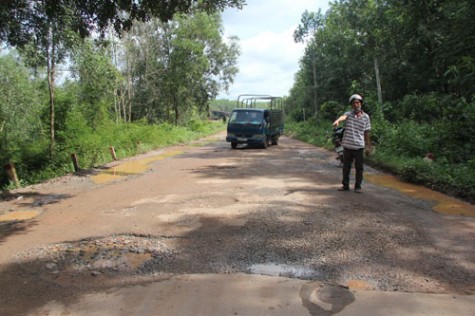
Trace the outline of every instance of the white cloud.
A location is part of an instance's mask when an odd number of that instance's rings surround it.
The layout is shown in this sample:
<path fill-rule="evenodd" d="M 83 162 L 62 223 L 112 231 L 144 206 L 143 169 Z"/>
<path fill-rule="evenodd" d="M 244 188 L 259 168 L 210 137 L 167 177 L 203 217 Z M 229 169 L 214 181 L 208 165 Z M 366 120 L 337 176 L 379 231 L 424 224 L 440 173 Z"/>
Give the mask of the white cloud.
<path fill-rule="evenodd" d="M 235 99 L 240 94 L 250 93 L 261 94 L 270 94 L 276 96 L 288 95 L 293 83 L 295 74 L 298 70 L 299 62 L 304 50 L 304 45 L 295 43 L 292 36 L 300 21 L 302 13 L 306 10 L 311 11 L 317 11 L 320 7 L 323 13 L 328 9 L 328 2 L 319 0 L 275 0 L 271 1 L 257 0 L 248 0 L 248 4 L 242 10 L 228 9 L 223 14 L 223 22 L 226 35 L 237 35 L 240 39 L 241 55 L 238 62 L 239 72 L 228 94 L 220 94 L 219 98 Z"/>

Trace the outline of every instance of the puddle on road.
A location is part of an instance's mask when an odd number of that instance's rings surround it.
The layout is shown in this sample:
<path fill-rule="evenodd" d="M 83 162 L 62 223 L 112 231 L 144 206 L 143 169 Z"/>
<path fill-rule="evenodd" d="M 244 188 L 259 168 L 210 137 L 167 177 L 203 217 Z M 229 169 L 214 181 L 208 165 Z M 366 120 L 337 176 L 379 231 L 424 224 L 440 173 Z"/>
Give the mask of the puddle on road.
<path fill-rule="evenodd" d="M 365 179 L 372 183 L 395 189 L 401 192 L 416 198 L 435 202 L 434 210 L 440 213 L 451 215 L 462 215 L 475 217 L 475 206 L 448 196 L 436 191 L 420 186 L 403 182 L 399 180 L 395 177 L 390 175 L 379 175 L 365 174 Z"/>
<path fill-rule="evenodd" d="M 258 274 L 272 276 L 277 276 L 294 278 L 303 279 L 313 279 L 320 274 L 315 270 L 307 267 L 301 266 L 281 264 L 270 263 L 268 264 L 255 264 L 250 267 L 249 273 L 254 274 Z"/>
<path fill-rule="evenodd" d="M 347 287 L 351 289 L 369 290 L 374 289 L 374 285 L 373 287 L 369 282 L 363 280 L 359 280 L 351 279 L 347 281 Z"/>
<path fill-rule="evenodd" d="M 173 156 L 183 153 L 182 151 L 171 151 L 162 154 L 151 157 L 146 158 L 135 161 L 127 162 L 120 164 L 104 171 L 102 171 L 98 174 L 91 177 L 92 181 L 97 184 L 103 184 L 107 183 L 132 175 L 139 174 L 145 172 L 151 163 Z"/>
<path fill-rule="evenodd" d="M 1 215 L 0 216 L 0 222 L 18 221 L 22 221 L 31 219 L 39 215 L 41 211 L 13 211 L 15 212 L 11 212 Z"/>

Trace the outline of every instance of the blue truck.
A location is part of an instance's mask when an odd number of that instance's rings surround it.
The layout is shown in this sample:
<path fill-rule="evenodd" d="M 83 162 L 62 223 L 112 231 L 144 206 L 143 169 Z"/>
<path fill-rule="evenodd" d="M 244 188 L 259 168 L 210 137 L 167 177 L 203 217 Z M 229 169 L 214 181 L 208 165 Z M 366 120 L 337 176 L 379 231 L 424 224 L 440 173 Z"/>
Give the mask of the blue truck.
<path fill-rule="evenodd" d="M 275 97 L 267 95 L 256 95 L 247 94 L 238 96 L 238 107 L 232 110 L 230 117 L 228 121 L 226 141 L 230 143 L 232 148 L 236 149 L 239 144 L 246 144 L 250 146 L 259 146 L 266 149 L 269 145 L 278 145 L 279 137 L 284 133 L 284 117 L 283 102 L 281 97 Z"/>

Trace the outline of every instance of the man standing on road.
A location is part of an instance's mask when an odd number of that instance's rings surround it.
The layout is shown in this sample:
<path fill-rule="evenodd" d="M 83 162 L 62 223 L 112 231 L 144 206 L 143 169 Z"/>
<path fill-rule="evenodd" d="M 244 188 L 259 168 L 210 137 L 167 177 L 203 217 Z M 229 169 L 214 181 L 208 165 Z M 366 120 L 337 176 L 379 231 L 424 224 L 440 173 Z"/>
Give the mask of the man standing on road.
<path fill-rule="evenodd" d="M 338 191 L 349 191 L 349 179 L 353 161 L 354 159 L 356 173 L 354 191 L 361 194 L 363 175 L 364 154 L 365 148 L 368 155 L 371 150 L 370 135 L 371 124 L 369 115 L 363 112 L 362 107 L 363 99 L 359 94 L 355 94 L 350 97 L 349 102 L 352 106 L 352 110 L 345 113 L 336 120 L 333 124 L 334 127 L 338 126 L 341 121 L 346 121 L 344 134 L 342 142 L 342 146 L 344 147 L 343 162 L 343 175 L 342 186 Z"/>

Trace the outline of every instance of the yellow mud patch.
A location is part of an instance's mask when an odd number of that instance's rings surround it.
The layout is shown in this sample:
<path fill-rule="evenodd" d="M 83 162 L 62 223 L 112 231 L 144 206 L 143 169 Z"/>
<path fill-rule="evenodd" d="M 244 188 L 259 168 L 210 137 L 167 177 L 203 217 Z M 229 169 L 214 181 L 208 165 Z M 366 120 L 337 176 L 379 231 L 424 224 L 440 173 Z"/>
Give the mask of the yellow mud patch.
<path fill-rule="evenodd" d="M 124 256 L 128 259 L 127 260 L 128 265 L 131 269 L 135 270 L 142 266 L 145 262 L 151 259 L 151 255 L 148 253 L 139 254 L 135 253 L 129 253 Z"/>
<path fill-rule="evenodd" d="M 401 192 L 416 198 L 435 202 L 433 209 L 438 212 L 450 215 L 462 215 L 475 217 L 475 205 L 470 204 L 424 187 L 403 182 L 391 175 L 379 175 L 365 174 L 365 179 L 372 183 L 395 189 Z"/>
<path fill-rule="evenodd" d="M 116 245 L 112 244 L 107 244 L 100 247 L 93 245 L 88 245 L 84 247 L 76 247 L 68 249 L 66 251 L 77 256 L 77 257 L 81 257 L 91 265 L 98 262 L 100 263 L 100 259 L 94 258 L 94 254 L 101 252 L 105 253 L 108 258 L 103 260 L 106 260 L 120 261 L 126 264 L 126 268 L 130 270 L 135 270 L 142 266 L 145 262 L 151 259 L 152 257 L 150 253 L 133 253 L 129 252 L 125 253 L 126 254 L 121 253 L 121 249 L 116 248 Z"/>
<path fill-rule="evenodd" d="M 28 220 L 35 217 L 39 215 L 41 213 L 38 211 L 16 211 L 1 215 L 0 216 L 0 222 L 16 221 L 16 220 L 20 221 L 21 220 Z"/>
<path fill-rule="evenodd" d="M 347 282 L 347 286 L 351 289 L 355 289 L 366 290 L 372 289 L 372 287 L 368 282 L 361 280 L 348 280 Z"/>
<path fill-rule="evenodd" d="M 103 184 L 115 181 L 128 176 L 145 172 L 151 163 L 173 156 L 178 155 L 182 153 L 182 151 L 170 151 L 163 154 L 129 162 L 126 162 L 110 168 L 110 169 L 103 171 L 96 175 L 92 176 L 92 181 L 97 184 Z"/>

